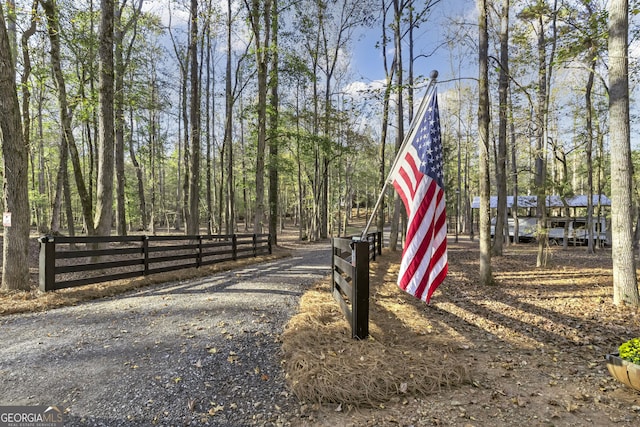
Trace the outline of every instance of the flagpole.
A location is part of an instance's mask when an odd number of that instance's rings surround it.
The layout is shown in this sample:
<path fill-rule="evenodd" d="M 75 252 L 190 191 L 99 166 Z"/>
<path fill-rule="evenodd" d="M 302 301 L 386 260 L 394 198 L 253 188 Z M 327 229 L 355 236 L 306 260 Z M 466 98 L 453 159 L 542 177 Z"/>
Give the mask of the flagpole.
<path fill-rule="evenodd" d="M 383 185 L 382 189 L 368 221 L 361 235 L 361 240 L 364 240 L 379 207 L 382 202 L 386 190 L 392 173 L 393 173 L 398 162 L 400 155 L 411 138 L 413 131 L 417 124 L 422 118 L 424 109 L 426 105 L 426 101 L 430 92 L 433 88 L 436 82 L 438 75 L 437 69 L 430 72 L 430 80 L 425 95 L 422 100 L 417 113 L 413 118 L 409 130 L 405 135 L 404 139 L 400 148 L 397 153 L 392 166 Z"/>

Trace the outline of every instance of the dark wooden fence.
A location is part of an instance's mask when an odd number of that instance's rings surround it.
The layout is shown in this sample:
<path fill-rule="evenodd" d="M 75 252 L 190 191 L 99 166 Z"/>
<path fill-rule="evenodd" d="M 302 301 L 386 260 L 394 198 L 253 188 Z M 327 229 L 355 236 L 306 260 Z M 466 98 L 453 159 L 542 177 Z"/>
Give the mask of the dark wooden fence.
<path fill-rule="evenodd" d="M 367 240 L 369 243 L 369 258 L 375 261 L 377 255 L 382 255 L 382 231 L 372 232 L 367 234 Z M 356 239 L 358 238 L 353 238 Z"/>
<path fill-rule="evenodd" d="M 46 291 L 136 277 L 182 269 L 198 267 L 265 254 L 272 252 L 270 234 L 235 234 L 229 235 L 179 236 L 103 236 L 61 237 L 44 236 L 39 239 L 40 247 L 39 280 L 41 290 Z"/>
<path fill-rule="evenodd" d="M 332 281 L 331 292 L 350 324 L 353 338 L 362 339 L 368 337 L 369 301 L 369 259 L 375 260 L 377 254 L 382 253 L 381 233 L 370 233 L 365 241 L 358 238 L 333 238 L 332 243 Z"/>

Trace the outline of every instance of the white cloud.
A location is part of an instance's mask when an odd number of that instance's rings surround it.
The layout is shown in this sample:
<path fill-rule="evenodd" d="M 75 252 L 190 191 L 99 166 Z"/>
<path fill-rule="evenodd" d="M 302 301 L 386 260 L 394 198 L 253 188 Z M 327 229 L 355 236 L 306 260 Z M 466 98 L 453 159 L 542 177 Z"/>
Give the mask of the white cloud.
<path fill-rule="evenodd" d="M 370 82 L 359 81 L 355 81 L 350 83 L 342 88 L 342 92 L 348 94 L 354 98 L 359 98 L 370 97 L 370 94 L 383 90 L 385 86 L 385 80 L 375 80 Z"/>

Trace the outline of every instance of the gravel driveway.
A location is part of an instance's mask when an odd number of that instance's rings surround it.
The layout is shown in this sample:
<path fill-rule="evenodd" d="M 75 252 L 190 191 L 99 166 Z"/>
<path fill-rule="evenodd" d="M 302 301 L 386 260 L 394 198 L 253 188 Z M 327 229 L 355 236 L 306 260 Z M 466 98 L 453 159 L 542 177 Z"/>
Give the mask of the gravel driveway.
<path fill-rule="evenodd" d="M 297 400 L 286 388 L 281 363 L 279 336 L 288 320 L 297 310 L 299 297 L 310 284 L 328 275 L 330 271 L 330 248 L 326 245 L 310 245 L 295 251 L 293 257 L 217 274 L 207 278 L 153 286 L 115 297 L 35 314 L 0 317 L 0 405 L 59 405 L 68 410 L 66 425 L 122 426 L 143 425 L 173 426 L 188 425 L 234 426 L 243 425 L 293 425 L 300 416 Z"/>

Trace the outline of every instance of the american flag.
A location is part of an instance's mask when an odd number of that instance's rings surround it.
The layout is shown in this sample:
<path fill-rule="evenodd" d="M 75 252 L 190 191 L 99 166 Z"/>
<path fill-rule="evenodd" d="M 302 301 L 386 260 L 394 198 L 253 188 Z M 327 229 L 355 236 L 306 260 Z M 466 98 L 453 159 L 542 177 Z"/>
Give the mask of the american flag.
<path fill-rule="evenodd" d="M 409 218 L 406 238 L 398 280 L 399 287 L 407 292 L 428 303 L 435 289 L 443 282 L 448 270 L 446 239 L 447 232 L 443 177 L 443 154 L 436 87 L 434 87 L 426 106 L 424 113 L 418 125 L 414 127 L 389 177 L 404 204 Z"/>

